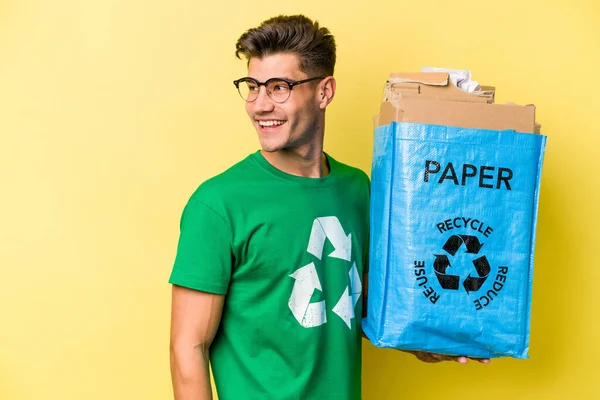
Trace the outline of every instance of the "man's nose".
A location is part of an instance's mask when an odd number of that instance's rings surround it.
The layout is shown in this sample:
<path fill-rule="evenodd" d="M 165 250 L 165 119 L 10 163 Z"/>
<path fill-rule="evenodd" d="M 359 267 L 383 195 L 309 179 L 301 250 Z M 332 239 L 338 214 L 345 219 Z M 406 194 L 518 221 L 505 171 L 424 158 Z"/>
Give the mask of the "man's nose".
<path fill-rule="evenodd" d="M 260 113 L 264 113 L 273 111 L 274 107 L 274 102 L 269 96 L 267 92 L 267 88 L 264 86 L 259 87 L 259 92 L 257 97 L 255 101 L 255 111 Z"/>

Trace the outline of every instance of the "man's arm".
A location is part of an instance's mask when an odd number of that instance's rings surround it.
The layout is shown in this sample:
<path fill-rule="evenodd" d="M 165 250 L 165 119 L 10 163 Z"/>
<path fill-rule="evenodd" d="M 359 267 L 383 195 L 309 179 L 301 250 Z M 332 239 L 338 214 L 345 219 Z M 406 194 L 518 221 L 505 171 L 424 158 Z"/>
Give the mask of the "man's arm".
<path fill-rule="evenodd" d="M 220 322 L 224 301 L 224 296 L 194 290 L 175 285 L 173 285 L 172 297 L 170 356 L 171 374 L 175 400 L 212 400 L 212 395 L 209 368 L 209 348 L 217 331 Z"/>

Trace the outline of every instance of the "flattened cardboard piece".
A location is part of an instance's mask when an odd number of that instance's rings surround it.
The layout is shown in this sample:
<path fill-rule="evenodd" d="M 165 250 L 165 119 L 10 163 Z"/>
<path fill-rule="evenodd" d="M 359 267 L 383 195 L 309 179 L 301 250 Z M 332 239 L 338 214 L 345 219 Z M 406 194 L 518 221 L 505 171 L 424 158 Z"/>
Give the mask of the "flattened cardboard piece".
<path fill-rule="evenodd" d="M 495 96 L 495 88 L 491 86 L 481 86 L 481 90 L 472 93 L 466 92 L 455 86 L 449 80 L 449 74 L 445 72 L 425 72 L 403 73 L 394 72 L 390 74 L 388 84 L 392 91 L 400 93 L 417 91 L 417 93 L 439 97 L 468 98 L 478 97 L 485 98 L 488 103 L 493 103 Z"/>
<path fill-rule="evenodd" d="M 535 133 L 535 107 L 500 104 L 486 104 L 466 102 L 460 102 L 433 100 L 424 100 L 413 98 L 403 98 L 401 107 L 403 112 L 401 121 L 439 125 L 446 125 L 458 127 L 500 130 L 514 130 L 518 132 Z"/>
<path fill-rule="evenodd" d="M 447 95 L 440 94 L 439 92 L 435 94 L 416 94 L 408 92 L 404 93 L 404 92 L 399 95 L 399 99 L 414 98 L 424 100 L 432 100 L 455 101 L 466 102 L 483 103 L 487 103 L 488 99 L 484 97 L 480 96 L 454 96 L 449 94 Z"/>
<path fill-rule="evenodd" d="M 386 90 L 390 95 L 390 93 L 399 94 L 408 93 L 419 94 L 420 90 L 420 84 L 416 83 L 406 83 L 388 83 L 386 86 Z"/>
<path fill-rule="evenodd" d="M 487 92 L 474 92 L 472 93 L 466 92 L 451 84 L 445 86 L 439 86 L 421 85 L 419 88 L 419 94 L 443 97 L 451 97 L 464 98 L 481 97 L 486 99 L 486 102 L 491 103 L 493 102 L 493 97 Z"/>
<path fill-rule="evenodd" d="M 379 116 L 378 121 L 378 126 L 387 125 L 394 121 L 402 121 L 401 114 L 400 110 L 392 105 L 390 102 L 385 101 L 381 103 Z"/>
<path fill-rule="evenodd" d="M 422 72 L 400 73 L 396 72 L 390 74 L 390 80 L 393 84 L 395 82 L 418 83 L 427 85 L 440 86 L 445 86 L 449 85 L 449 74 L 446 72 Z"/>

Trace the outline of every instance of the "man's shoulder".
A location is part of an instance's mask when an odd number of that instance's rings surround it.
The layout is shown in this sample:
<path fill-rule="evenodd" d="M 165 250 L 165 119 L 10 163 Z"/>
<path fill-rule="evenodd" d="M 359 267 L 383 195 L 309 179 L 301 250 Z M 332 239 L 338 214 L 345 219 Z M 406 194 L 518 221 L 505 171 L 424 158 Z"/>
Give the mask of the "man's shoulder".
<path fill-rule="evenodd" d="M 209 204 L 222 203 L 228 199 L 240 194 L 241 187 L 245 185 L 249 175 L 252 175 L 251 170 L 257 166 L 253 160 L 254 155 L 251 154 L 228 168 L 222 172 L 206 180 L 199 185 L 192 195 L 191 198 L 202 203 Z"/>
<path fill-rule="evenodd" d="M 364 171 L 359 168 L 343 162 L 337 159 L 335 159 L 328 154 L 329 159 L 334 165 L 338 172 L 339 176 L 343 179 L 347 179 L 363 183 L 369 184 L 369 177 Z"/>

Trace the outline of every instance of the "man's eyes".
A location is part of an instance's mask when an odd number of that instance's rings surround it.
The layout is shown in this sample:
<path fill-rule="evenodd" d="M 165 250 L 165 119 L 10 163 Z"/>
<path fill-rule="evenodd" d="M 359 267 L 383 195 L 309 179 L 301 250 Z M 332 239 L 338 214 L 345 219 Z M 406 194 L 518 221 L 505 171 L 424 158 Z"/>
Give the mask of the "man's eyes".
<path fill-rule="evenodd" d="M 268 84 L 268 88 L 270 92 L 282 92 L 287 91 L 289 90 L 289 86 L 285 83 L 281 82 L 283 83 L 270 83 Z M 257 84 L 252 82 L 246 82 L 248 89 L 250 92 L 259 91 L 261 86 Z"/>

